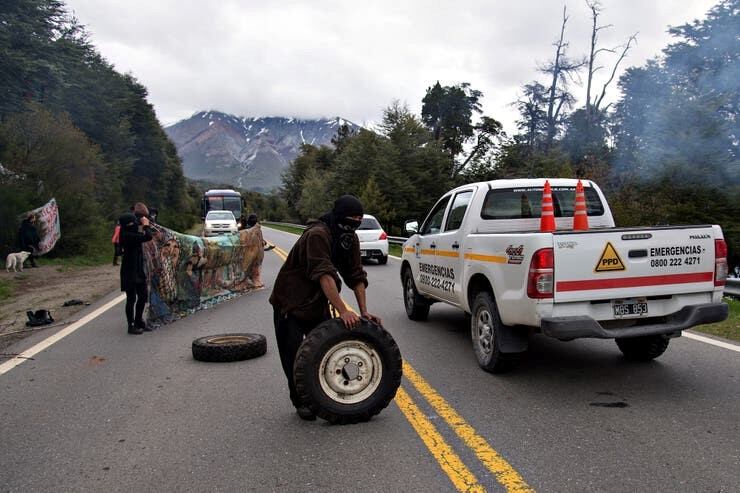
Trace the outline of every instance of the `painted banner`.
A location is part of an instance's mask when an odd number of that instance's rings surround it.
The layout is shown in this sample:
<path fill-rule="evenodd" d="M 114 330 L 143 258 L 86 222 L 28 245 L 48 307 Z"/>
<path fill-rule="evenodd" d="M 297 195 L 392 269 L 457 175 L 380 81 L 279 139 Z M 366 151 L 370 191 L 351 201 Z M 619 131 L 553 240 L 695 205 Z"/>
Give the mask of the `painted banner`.
<path fill-rule="evenodd" d="M 258 224 L 237 234 L 206 238 L 178 233 L 158 225 L 153 225 L 155 232 L 153 240 L 143 244 L 149 288 L 148 322 L 154 325 L 166 324 L 199 310 L 262 287 L 261 276 L 261 267 L 264 256 L 262 232 Z"/>
<path fill-rule="evenodd" d="M 40 238 L 39 248 L 35 255 L 42 255 L 51 251 L 61 236 L 58 206 L 55 199 L 53 198 L 47 203 L 41 207 L 27 212 L 22 215 L 21 220 L 25 219 L 30 215 L 35 216 L 36 220 L 35 225 Z"/>

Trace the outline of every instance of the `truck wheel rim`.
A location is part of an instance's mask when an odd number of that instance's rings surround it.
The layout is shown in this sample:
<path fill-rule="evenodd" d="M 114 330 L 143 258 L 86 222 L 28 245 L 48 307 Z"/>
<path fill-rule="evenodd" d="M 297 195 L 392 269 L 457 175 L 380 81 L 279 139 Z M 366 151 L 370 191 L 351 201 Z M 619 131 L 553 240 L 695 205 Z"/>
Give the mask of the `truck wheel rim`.
<path fill-rule="evenodd" d="M 407 277 L 406 284 L 405 295 L 405 299 L 406 307 L 407 311 L 411 311 L 413 307 L 415 295 L 413 283 L 412 279 L 409 277 Z"/>
<path fill-rule="evenodd" d="M 322 359 L 319 371 L 319 382 L 324 393 L 333 401 L 344 404 L 353 404 L 361 402 L 373 394 L 378 387 L 382 377 L 382 364 L 380 356 L 373 347 L 362 341 L 356 340 L 346 340 L 335 345 L 327 351 Z"/>
<path fill-rule="evenodd" d="M 490 354 L 493 348 L 493 331 L 491 313 L 487 310 L 483 309 L 478 312 L 476 323 L 476 334 L 478 346 L 485 355 Z"/>

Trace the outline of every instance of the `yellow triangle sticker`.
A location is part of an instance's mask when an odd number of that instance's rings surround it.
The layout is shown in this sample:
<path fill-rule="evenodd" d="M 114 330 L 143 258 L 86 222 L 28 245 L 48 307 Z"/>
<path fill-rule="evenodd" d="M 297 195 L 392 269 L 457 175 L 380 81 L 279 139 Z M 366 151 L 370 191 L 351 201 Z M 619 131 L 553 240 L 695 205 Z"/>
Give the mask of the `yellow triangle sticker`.
<path fill-rule="evenodd" d="M 618 254 L 616 250 L 610 242 L 607 243 L 595 268 L 595 272 L 599 272 L 622 271 L 627 269 Z"/>

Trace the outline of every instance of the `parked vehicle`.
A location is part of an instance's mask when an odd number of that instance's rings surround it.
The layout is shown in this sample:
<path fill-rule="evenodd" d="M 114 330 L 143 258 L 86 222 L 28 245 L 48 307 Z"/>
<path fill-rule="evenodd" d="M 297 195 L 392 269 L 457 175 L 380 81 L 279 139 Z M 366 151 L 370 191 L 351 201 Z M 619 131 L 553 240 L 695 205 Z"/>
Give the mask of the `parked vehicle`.
<path fill-rule="evenodd" d="M 728 270 L 726 245 L 719 225 L 616 228 L 605 197 L 595 182 L 583 181 L 588 231 L 573 231 L 576 179 L 551 179 L 555 232 L 540 232 L 542 198 L 545 179 L 518 179 L 473 183 L 449 191 L 434 206 L 419 229 L 417 221 L 407 221 L 407 233 L 414 234 L 404 243 L 401 270 L 406 313 L 413 320 L 426 320 L 432 303 L 442 301 L 471 313 L 471 340 L 480 367 L 493 373 L 508 368 L 527 347 L 530 333 L 538 332 L 564 341 L 580 338 L 612 338 L 626 358 L 647 361 L 661 355 L 668 346 L 670 338 L 680 336 L 682 331 L 696 325 L 721 321 L 728 317 L 728 306 L 721 301 Z"/>
<path fill-rule="evenodd" d="M 361 254 L 363 259 L 377 259 L 378 263 L 382 265 L 388 263 L 389 245 L 386 233 L 376 218 L 372 215 L 364 214 L 361 224 L 356 233 L 359 239 L 360 243 Z"/>
<path fill-rule="evenodd" d="M 216 236 L 224 234 L 236 234 L 238 230 L 236 219 L 231 211 L 215 210 L 207 213 L 205 220 L 203 236 L 207 237 L 212 236 Z"/>

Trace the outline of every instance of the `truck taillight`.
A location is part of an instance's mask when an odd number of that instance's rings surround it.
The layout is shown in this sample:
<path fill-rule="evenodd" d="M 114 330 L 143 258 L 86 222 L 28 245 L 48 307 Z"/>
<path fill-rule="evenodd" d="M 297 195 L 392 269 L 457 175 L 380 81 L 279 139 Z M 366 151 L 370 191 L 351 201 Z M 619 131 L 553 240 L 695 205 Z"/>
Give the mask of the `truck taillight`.
<path fill-rule="evenodd" d="M 554 268 L 553 248 L 545 248 L 539 250 L 534 253 L 530 266 L 528 278 L 527 293 L 530 298 L 540 299 L 553 298 Z"/>
<path fill-rule="evenodd" d="M 381 231 L 381 233 L 379 239 L 379 240 L 383 240 L 387 239 L 387 235 L 385 231 Z"/>
<path fill-rule="evenodd" d="M 714 286 L 725 286 L 729 270 L 727 260 L 727 245 L 725 241 L 720 239 L 715 239 L 715 271 Z"/>

